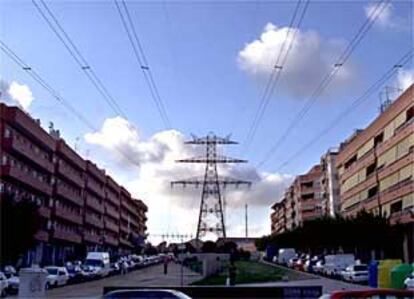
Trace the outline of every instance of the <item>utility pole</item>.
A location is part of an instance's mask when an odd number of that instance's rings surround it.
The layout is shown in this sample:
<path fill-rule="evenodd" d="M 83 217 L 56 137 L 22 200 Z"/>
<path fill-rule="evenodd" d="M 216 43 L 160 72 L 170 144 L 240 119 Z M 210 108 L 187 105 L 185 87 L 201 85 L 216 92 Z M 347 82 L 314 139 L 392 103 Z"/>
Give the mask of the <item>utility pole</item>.
<path fill-rule="evenodd" d="M 177 160 L 176 162 L 183 163 L 201 163 L 205 164 L 205 172 L 203 177 L 199 177 L 175 181 L 171 182 L 171 187 L 178 185 L 182 186 L 191 185 L 198 187 L 202 186 L 201 200 L 197 227 L 196 238 L 198 240 L 208 232 L 215 233 L 218 237 L 222 237 L 226 238 L 226 232 L 223 213 L 223 201 L 221 189 L 230 186 L 238 187 L 242 185 L 250 186 L 252 182 L 226 177 L 218 176 L 217 163 L 246 163 L 246 160 L 230 158 L 217 153 L 217 146 L 222 145 L 237 144 L 237 142 L 230 140 L 230 136 L 223 138 L 217 136 L 210 132 L 207 136 L 199 138 L 193 135 L 193 140 L 184 142 L 185 144 L 194 145 L 200 145 L 205 146 L 205 155 L 200 157 L 196 157 Z"/>

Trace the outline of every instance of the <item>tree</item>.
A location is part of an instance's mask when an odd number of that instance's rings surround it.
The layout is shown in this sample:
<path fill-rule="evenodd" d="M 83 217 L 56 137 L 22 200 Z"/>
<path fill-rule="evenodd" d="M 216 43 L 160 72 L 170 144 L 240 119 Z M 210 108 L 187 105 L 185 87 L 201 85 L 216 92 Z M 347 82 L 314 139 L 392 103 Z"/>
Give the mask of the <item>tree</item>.
<path fill-rule="evenodd" d="M 10 263 L 15 264 L 20 256 L 36 245 L 35 233 L 40 229 L 40 222 L 38 212 L 39 206 L 28 198 L 22 198 L 18 202 L 12 194 L 2 194 L 2 197 L 0 201 L 1 221 L 1 250 L 0 263 L 4 265 Z"/>
<path fill-rule="evenodd" d="M 144 251 L 143 251 L 145 255 L 154 255 L 158 254 L 158 251 L 156 247 L 155 247 L 150 243 L 148 243 L 144 249 Z"/>
<path fill-rule="evenodd" d="M 205 243 L 204 241 L 201 251 L 204 253 L 212 253 L 216 252 L 217 246 L 215 242 L 211 241 L 206 241 Z"/>

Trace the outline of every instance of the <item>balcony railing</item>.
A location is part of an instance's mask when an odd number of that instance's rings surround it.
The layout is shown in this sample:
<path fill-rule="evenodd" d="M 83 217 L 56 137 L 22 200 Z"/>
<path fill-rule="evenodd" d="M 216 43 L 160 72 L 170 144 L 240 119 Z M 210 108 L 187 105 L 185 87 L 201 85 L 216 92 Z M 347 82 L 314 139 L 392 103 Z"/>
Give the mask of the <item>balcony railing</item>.
<path fill-rule="evenodd" d="M 86 188 L 94 192 L 99 196 L 103 198 L 105 196 L 104 192 L 103 185 L 101 186 L 93 180 L 92 179 L 88 179 L 86 183 Z"/>
<path fill-rule="evenodd" d="M 83 224 L 83 219 L 82 215 L 74 212 L 69 209 L 64 208 L 61 206 L 57 206 L 55 209 L 55 216 L 56 216 L 76 224 Z"/>
<path fill-rule="evenodd" d="M 84 221 L 87 224 L 94 226 L 98 228 L 103 228 L 103 220 L 101 220 L 97 218 L 90 215 L 86 215 Z"/>
<path fill-rule="evenodd" d="M 110 230 L 117 233 L 119 232 L 119 226 L 116 224 L 110 221 L 106 220 L 104 221 L 105 227 L 105 229 Z"/>
<path fill-rule="evenodd" d="M 391 224 L 401 223 L 405 223 L 414 222 L 414 205 L 413 207 L 404 209 L 404 210 L 392 213 L 389 218 Z"/>
<path fill-rule="evenodd" d="M 102 239 L 101 236 L 87 232 L 84 232 L 83 240 L 88 242 L 96 244 L 100 244 L 102 243 Z"/>
<path fill-rule="evenodd" d="M 57 195 L 61 196 L 70 201 L 80 206 L 82 206 L 84 205 L 84 201 L 79 193 L 74 192 L 73 190 L 65 187 L 64 185 L 57 183 L 56 186 L 55 191 Z"/>
<path fill-rule="evenodd" d="M 86 197 L 85 204 L 90 207 L 94 209 L 96 211 L 102 214 L 104 211 L 104 205 L 102 201 L 100 202 L 96 199 L 93 197 L 89 195 L 86 195 Z"/>
<path fill-rule="evenodd" d="M 1 167 L 1 172 L 2 176 L 8 176 L 35 189 L 45 194 L 50 195 L 52 194 L 52 186 L 48 183 L 44 181 L 41 181 L 35 178 L 30 174 L 15 166 L 8 165 L 4 165 L 2 166 Z"/>
<path fill-rule="evenodd" d="M 119 206 L 120 204 L 120 200 L 119 196 L 118 196 L 111 192 L 107 192 L 106 195 L 106 199 L 110 201 L 110 202 L 116 206 Z"/>
<path fill-rule="evenodd" d="M 106 205 L 105 208 L 105 214 L 110 216 L 116 219 L 119 219 L 120 217 L 119 212 L 115 210 L 115 209 L 108 205 Z"/>
<path fill-rule="evenodd" d="M 81 243 L 82 239 L 80 235 L 80 234 L 73 232 L 74 231 L 65 230 L 57 228 L 57 229 L 54 230 L 53 234 L 53 238 L 61 240 L 68 241 L 74 243 Z"/>
<path fill-rule="evenodd" d="M 20 141 L 14 137 L 5 138 L 3 142 L 4 147 L 19 153 L 42 168 L 50 173 L 54 172 L 54 165 L 50 160 L 43 157 L 42 154 L 46 154 L 42 151 L 36 153 L 30 146 L 29 141 L 25 143 Z"/>
<path fill-rule="evenodd" d="M 39 230 L 35 235 L 35 239 L 39 241 L 47 242 L 49 239 L 49 233 L 47 231 L 43 230 Z"/>
<path fill-rule="evenodd" d="M 57 168 L 57 172 L 74 183 L 78 186 L 82 188 L 84 187 L 84 180 L 81 173 L 73 170 L 72 168 L 64 163 L 59 163 Z"/>
<path fill-rule="evenodd" d="M 48 218 L 49 219 L 51 215 L 51 212 L 49 208 L 45 206 L 44 207 L 43 205 L 39 207 L 38 211 L 39 215 L 45 218 Z"/>
<path fill-rule="evenodd" d="M 111 245 L 116 246 L 119 244 L 119 240 L 113 236 L 109 235 L 106 235 L 104 238 L 104 242 L 107 244 Z"/>

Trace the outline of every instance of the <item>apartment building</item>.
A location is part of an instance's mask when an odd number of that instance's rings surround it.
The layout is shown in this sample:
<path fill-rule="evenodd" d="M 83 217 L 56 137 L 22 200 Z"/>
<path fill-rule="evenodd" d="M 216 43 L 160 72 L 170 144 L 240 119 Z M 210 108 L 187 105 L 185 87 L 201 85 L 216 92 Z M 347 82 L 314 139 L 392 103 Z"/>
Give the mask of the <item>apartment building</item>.
<path fill-rule="evenodd" d="M 414 85 L 412 85 L 406 90 L 366 128 L 358 131 L 341 145 L 337 158 L 336 164 L 338 169 L 340 184 L 340 191 L 341 213 L 345 216 L 353 216 L 362 210 L 384 215 L 389 218 L 391 223 L 407 223 L 407 236 L 406 245 L 411 244 L 411 253 L 413 256 L 414 222 Z M 411 261 L 414 257 L 406 258 Z M 407 247 L 406 253 L 410 251 Z"/>
<path fill-rule="evenodd" d="M 391 222 L 414 222 L 413 212 L 414 208 L 414 186 L 413 182 L 414 164 L 414 86 L 412 85 L 365 129 L 360 131 L 342 144 L 336 161 L 340 180 L 340 190 L 341 212 L 346 216 L 351 216 L 364 209 L 377 214 L 380 213 L 390 218 Z"/>
<path fill-rule="evenodd" d="M 92 162 L 81 157 L 59 136 L 59 132 L 51 128 L 49 133 L 42 129 L 39 122 L 18 108 L 0 103 L 1 170 L 0 175 L 0 195 L 9 194 L 14 198 L 35 201 L 39 206 L 38 213 L 42 228 L 36 234 L 37 246 L 27 254 L 27 262 L 57 263 L 76 257 L 83 257 L 88 250 L 106 250 L 113 254 L 127 253 L 146 238 L 146 217 L 147 207 L 141 200 L 133 199 L 128 191 L 119 185 Z"/>
<path fill-rule="evenodd" d="M 301 225 L 306 221 L 322 217 L 326 213 L 323 204 L 323 200 L 321 187 L 322 169 L 320 165 L 315 165 L 305 174 L 297 176 L 292 183 L 286 190 L 282 199 L 278 202 L 272 205 L 271 224 L 272 234 L 279 234 L 287 230 L 290 230 Z"/>

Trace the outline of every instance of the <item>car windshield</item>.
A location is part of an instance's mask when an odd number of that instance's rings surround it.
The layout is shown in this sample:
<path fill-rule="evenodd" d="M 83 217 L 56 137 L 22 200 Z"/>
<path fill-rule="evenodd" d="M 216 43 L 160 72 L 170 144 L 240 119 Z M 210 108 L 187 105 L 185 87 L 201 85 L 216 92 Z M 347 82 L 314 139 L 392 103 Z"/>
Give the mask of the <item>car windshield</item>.
<path fill-rule="evenodd" d="M 16 270 L 21 276 L 0 286 L 0 297 L 101 298 L 108 291 L 125 287 L 158 291 L 179 289 L 195 298 L 270 298 L 286 298 L 333 296 L 335 291 L 410 290 L 414 253 L 414 0 L 0 0 L 0 270 L 10 279 Z"/>
<path fill-rule="evenodd" d="M 53 275 L 57 275 L 58 273 L 58 269 L 56 268 L 46 268 L 46 269 L 48 273 L 48 274 Z"/>
<path fill-rule="evenodd" d="M 87 259 L 84 264 L 86 266 L 98 267 L 102 267 L 103 266 L 103 262 L 101 260 L 91 259 Z"/>

